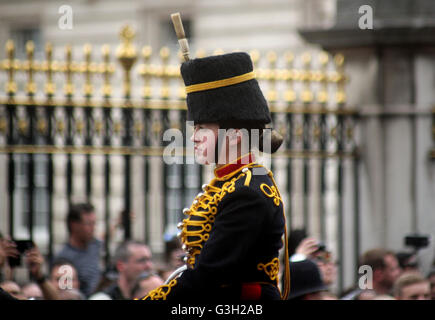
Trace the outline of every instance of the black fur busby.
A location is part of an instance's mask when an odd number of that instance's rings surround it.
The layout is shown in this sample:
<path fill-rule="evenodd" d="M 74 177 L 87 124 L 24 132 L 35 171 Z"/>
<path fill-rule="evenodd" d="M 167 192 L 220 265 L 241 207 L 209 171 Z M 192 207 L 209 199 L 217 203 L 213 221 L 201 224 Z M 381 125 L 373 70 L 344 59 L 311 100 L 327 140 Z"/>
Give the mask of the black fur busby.
<path fill-rule="evenodd" d="M 270 114 L 266 100 L 263 95 L 256 79 L 254 78 L 238 83 L 189 93 L 187 95 L 188 119 L 197 123 L 229 123 L 240 122 L 256 124 L 261 126 L 271 122 Z M 238 52 L 195 59 L 184 62 L 181 67 L 181 73 L 186 87 L 228 79 L 244 75 L 253 71 L 253 66 L 250 57 L 247 53 Z"/>

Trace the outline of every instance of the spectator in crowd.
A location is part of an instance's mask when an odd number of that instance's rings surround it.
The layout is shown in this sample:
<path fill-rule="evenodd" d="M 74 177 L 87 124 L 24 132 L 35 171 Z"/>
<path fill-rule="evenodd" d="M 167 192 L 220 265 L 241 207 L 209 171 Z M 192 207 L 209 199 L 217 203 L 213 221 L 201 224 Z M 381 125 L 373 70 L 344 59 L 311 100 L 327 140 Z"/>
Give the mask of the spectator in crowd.
<path fill-rule="evenodd" d="M 186 254 L 182 248 L 180 239 L 176 236 L 168 236 L 167 240 L 165 236 L 165 264 L 157 268 L 157 272 L 160 277 L 165 280 L 177 269 L 185 264 L 183 260 Z"/>
<path fill-rule="evenodd" d="M 132 291 L 132 297 L 135 299 L 139 299 L 146 296 L 150 291 L 164 284 L 164 283 L 163 279 L 159 276 L 155 274 L 148 272 L 144 272 L 136 279 L 136 283 L 133 288 Z"/>
<path fill-rule="evenodd" d="M 396 256 L 393 252 L 383 249 L 373 249 L 365 252 L 360 258 L 360 266 L 366 265 L 371 268 L 373 277 L 372 280 L 373 290 L 362 289 L 357 286 L 344 291 L 341 296 L 340 300 L 372 300 L 376 296 L 384 294 L 388 295 L 391 294 L 392 288 L 395 281 L 397 279 L 401 272 Z"/>
<path fill-rule="evenodd" d="M 156 270 L 157 275 L 164 280 L 168 279 L 174 272 L 174 269 L 170 267 L 171 266 L 165 264 L 157 267 Z"/>
<path fill-rule="evenodd" d="M 43 271 L 44 259 L 37 246 L 33 247 L 25 252 L 25 259 L 27 267 L 31 276 L 32 280 L 36 282 L 41 291 L 45 300 L 58 300 L 58 293 L 55 286 L 51 282 L 44 274 Z"/>
<path fill-rule="evenodd" d="M 166 262 L 170 268 L 174 270 L 184 265 L 185 264 L 183 260 L 185 253 L 182 249 L 181 243 L 180 239 L 176 236 L 175 236 L 170 239 L 171 240 L 165 242 L 165 258 Z"/>
<path fill-rule="evenodd" d="M 345 290 L 341 293 L 341 297 L 340 300 L 372 300 L 377 296 L 375 291 L 370 289 L 361 289 L 356 285 Z"/>
<path fill-rule="evenodd" d="M 318 268 L 316 263 L 308 259 L 294 262 L 290 262 L 290 292 L 288 300 L 323 300 L 323 292 L 327 291 L 328 287 L 323 283 L 320 272 Z"/>
<path fill-rule="evenodd" d="M 397 280 L 394 285 L 394 295 L 397 300 L 430 300 L 431 295 L 430 290 L 430 284 L 428 280 L 424 278 L 418 273 L 408 272 L 401 275 Z"/>
<path fill-rule="evenodd" d="M 320 247 L 313 253 L 309 256 L 315 261 L 321 273 L 322 279 L 325 285 L 330 286 L 334 283 L 337 277 L 337 267 L 335 261 L 333 260 L 333 256 L 331 252 L 324 247 Z"/>
<path fill-rule="evenodd" d="M 119 275 L 117 281 L 115 283 L 104 290 L 95 294 L 90 297 L 91 300 L 122 300 L 131 299 L 132 297 L 131 293 L 134 286 L 139 275 L 144 272 L 152 272 L 153 267 L 151 251 L 148 246 L 140 242 L 134 241 L 128 241 L 121 244 L 116 250 L 113 259 L 113 264 L 115 265 Z"/>
<path fill-rule="evenodd" d="M 292 261 L 304 260 L 307 256 L 318 248 L 314 248 L 308 252 L 305 250 L 310 248 L 311 246 L 308 240 L 308 236 L 305 229 L 292 229 L 288 237 L 288 254 Z M 300 245 L 305 240 L 306 245 Z"/>
<path fill-rule="evenodd" d="M 320 242 L 316 239 L 311 237 L 307 237 L 305 230 L 297 230 L 292 231 L 289 237 L 288 242 L 289 253 L 290 261 L 300 261 L 306 259 L 310 259 L 316 262 L 321 273 L 324 284 L 330 287 L 335 282 L 337 275 L 337 268 L 335 263 L 332 258 L 332 253 L 327 249 L 325 245 Z"/>
<path fill-rule="evenodd" d="M 85 300 L 86 298 L 80 291 L 74 288 L 70 289 L 59 290 L 59 299 L 62 300 Z"/>
<path fill-rule="evenodd" d="M 44 297 L 42 292 L 40 288 L 37 283 L 31 282 L 26 284 L 22 287 L 22 292 L 26 300 L 44 300 Z"/>
<path fill-rule="evenodd" d="M 395 298 L 390 295 L 382 294 L 380 295 L 375 296 L 373 299 L 370 300 L 396 300 Z"/>
<path fill-rule="evenodd" d="M 324 291 L 322 294 L 322 300 L 338 300 L 338 297 L 333 293 L 329 291 Z"/>
<path fill-rule="evenodd" d="M 429 273 L 427 277 L 428 281 L 429 280 L 431 287 L 431 300 L 435 300 L 435 267 L 433 267 Z"/>
<path fill-rule="evenodd" d="M 1 286 L 1 281 L 0 284 L 0 301 L 3 300 L 3 301 L 7 300 L 9 301 L 13 300 L 17 300 L 17 299 L 4 290 L 3 290 Z"/>
<path fill-rule="evenodd" d="M 118 272 L 116 268 L 117 267 L 110 263 L 106 266 L 106 268 L 103 272 L 100 278 L 100 280 L 95 290 L 95 292 L 99 292 L 104 290 L 114 283 L 118 280 Z"/>
<path fill-rule="evenodd" d="M 36 298 L 44 297 L 44 299 L 51 300 L 56 300 L 58 297 L 56 290 L 49 281 L 48 281 L 43 272 L 44 259 L 37 246 L 35 245 L 34 247 L 24 252 L 25 263 L 31 277 L 32 283 L 29 284 L 23 287 L 23 291 L 14 281 L 5 282 L 9 290 L 3 289 L 8 292 L 13 292 L 16 296 L 16 292 L 20 292 L 20 298 L 26 299 L 26 296 L 32 295 Z M 16 244 L 12 241 L 2 238 L 0 246 L 1 255 L 0 262 L 2 264 L 7 264 L 6 259 L 9 257 L 18 257 L 20 254 L 16 248 Z M 7 277 L 11 279 L 13 277 Z"/>
<path fill-rule="evenodd" d="M 373 290 L 368 289 L 364 289 L 363 291 L 362 289 L 360 293 L 356 295 L 354 300 L 374 300 L 377 296 L 375 291 Z"/>
<path fill-rule="evenodd" d="M 69 234 L 68 241 L 56 257 L 56 259 L 63 258 L 72 262 L 76 268 L 78 273 L 78 277 L 80 284 L 80 290 L 88 297 L 95 289 L 99 282 L 101 274 L 100 259 L 103 243 L 94 237 L 95 232 L 96 216 L 94 208 L 91 204 L 80 203 L 72 205 L 69 210 L 67 217 L 67 226 Z"/>
<path fill-rule="evenodd" d="M 404 252 L 398 252 L 396 255 L 399 265 L 403 273 L 404 272 L 420 272 L 416 253 Z"/>
<path fill-rule="evenodd" d="M 390 251 L 383 249 L 373 249 L 365 252 L 362 256 L 360 260 L 360 266 L 367 265 L 371 267 L 373 274 L 373 289 L 377 295 L 384 294 L 390 294 L 394 283 L 400 275 L 401 271 L 396 257 L 394 253 Z"/>
<path fill-rule="evenodd" d="M 1 288 L 10 295 L 14 298 L 17 299 L 21 300 L 25 300 L 26 298 L 22 292 L 21 288 L 16 282 L 9 280 L 7 280 L 0 283 L 0 288 Z"/>
<path fill-rule="evenodd" d="M 4 237 L 1 233 L 0 236 L 0 282 L 3 281 L 12 279 L 12 271 L 8 264 L 8 258 L 11 257 L 16 257 L 20 254 L 19 253 L 14 242 L 10 241 L 9 238 Z"/>
<path fill-rule="evenodd" d="M 80 288 L 80 283 L 79 283 L 77 270 L 71 262 L 63 258 L 59 258 L 52 263 L 49 279 L 53 286 L 57 289 L 59 293 L 64 290 L 70 289 L 74 289 L 79 290 Z"/>

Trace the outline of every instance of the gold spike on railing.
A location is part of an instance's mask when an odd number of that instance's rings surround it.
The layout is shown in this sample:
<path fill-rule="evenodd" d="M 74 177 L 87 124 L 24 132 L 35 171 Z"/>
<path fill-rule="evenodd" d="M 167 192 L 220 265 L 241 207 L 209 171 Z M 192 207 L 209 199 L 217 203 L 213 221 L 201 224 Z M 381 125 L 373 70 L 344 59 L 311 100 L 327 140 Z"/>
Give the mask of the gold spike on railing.
<path fill-rule="evenodd" d="M 250 56 L 253 64 L 253 68 L 256 69 L 258 66 L 258 62 L 260 58 L 260 54 L 258 50 L 251 50 L 249 53 Z"/>
<path fill-rule="evenodd" d="M 168 99 L 169 97 L 169 78 L 168 67 L 168 63 L 170 56 L 170 50 L 166 47 L 162 47 L 159 53 L 161 59 L 162 65 L 161 73 L 162 85 L 160 92 L 160 97 L 164 100 Z"/>
<path fill-rule="evenodd" d="M 137 55 L 135 47 L 132 43 L 132 39 L 134 38 L 135 34 L 132 28 L 128 26 L 123 27 L 121 31 L 120 36 L 122 43 L 117 49 L 117 57 L 122 66 L 124 70 L 124 96 L 127 101 L 131 99 L 131 81 L 130 72 L 137 58 Z"/>
<path fill-rule="evenodd" d="M 77 72 L 76 71 L 75 64 L 72 59 L 72 49 L 71 45 L 67 45 L 65 49 L 66 57 L 66 61 L 62 69 L 62 70 L 65 74 L 66 78 L 66 82 L 64 86 L 64 93 L 69 101 L 70 100 L 71 100 L 74 93 L 74 85 L 72 79 L 73 73 Z"/>
<path fill-rule="evenodd" d="M 206 51 L 203 49 L 198 49 L 196 52 L 196 58 L 204 58 L 206 55 Z"/>
<path fill-rule="evenodd" d="M 26 47 L 27 61 L 26 60 L 22 68 L 26 71 L 27 75 L 26 93 L 30 99 L 34 99 L 33 98 L 36 92 L 36 85 L 34 81 L 34 74 L 38 69 L 37 65 L 34 61 L 34 45 L 33 41 L 29 41 L 26 43 Z"/>
<path fill-rule="evenodd" d="M 311 107 L 325 106 L 329 103 L 337 103 L 340 107 L 346 103 L 345 86 L 347 80 L 344 74 L 344 59 L 342 55 L 337 55 L 332 59 L 325 51 L 319 54 L 314 62 L 309 52 L 297 57 L 291 53 L 287 53 L 282 57 L 273 52 L 269 52 L 264 58 L 264 64 L 257 49 L 249 52 L 258 81 L 267 83 L 265 93 L 266 98 L 278 108 L 287 106 L 296 107 L 295 102 L 301 102 L 308 108 L 307 112 L 312 112 Z M 30 41 L 27 46 L 27 58 L 21 62 L 15 59 L 15 49 L 12 41 L 8 41 L 6 46 L 7 52 L 6 59 L 0 63 L 0 71 L 6 71 L 6 93 L 8 97 L 17 100 L 17 84 L 16 79 L 20 72 L 25 72 L 27 80 L 24 92 L 25 96 L 37 98 L 37 92 L 35 77 L 39 71 L 43 71 L 45 78 L 45 95 L 52 103 L 56 94 L 55 79 L 56 72 L 61 71 L 65 78 L 63 90 L 72 105 L 82 105 L 83 102 L 72 101 L 75 89 L 76 78 L 74 74 L 78 72 L 83 73 L 84 79 L 82 90 L 86 99 L 85 106 L 92 106 L 98 104 L 97 99 L 92 104 L 88 101 L 96 95 L 94 91 L 96 78 L 91 74 L 97 72 L 103 77 L 102 94 L 103 100 L 108 103 L 113 97 L 111 78 L 115 70 L 115 65 L 110 62 L 110 50 L 108 46 L 104 46 L 102 50 L 103 57 L 97 68 L 91 57 L 91 47 L 86 44 L 84 58 L 79 62 L 73 61 L 72 47 L 68 44 L 62 63 L 53 61 L 54 53 L 51 44 L 47 43 L 45 50 L 45 59 L 41 64 L 34 60 L 34 48 Z M 180 61 L 170 64 L 170 53 L 168 48 L 162 48 L 159 52 L 159 60 L 152 64 L 152 49 L 148 46 L 141 49 L 141 58 L 140 75 L 143 80 L 140 96 L 149 102 L 145 104 L 139 101 L 138 105 L 148 108 L 149 103 L 157 102 L 150 98 L 164 100 L 173 99 L 177 102 L 186 98 L 184 84 L 180 75 Z M 132 98 L 132 71 L 137 58 L 136 51 L 133 42 L 134 32 L 129 26 L 122 28 L 121 37 L 122 42 L 117 49 L 116 53 L 123 72 L 123 95 L 130 104 L 136 103 Z M 194 58 L 200 58 L 206 55 L 205 50 L 198 50 Z M 216 49 L 213 54 L 223 54 L 222 49 Z M 297 62 L 302 57 L 301 67 L 296 68 Z M 280 63 L 279 59 L 284 59 L 283 66 L 279 68 Z M 330 89 L 335 89 L 334 95 L 328 93 Z M 279 90 L 281 86 L 285 88 L 282 94 Z M 155 82 L 156 86 L 154 94 L 152 86 Z M 179 102 L 173 106 L 181 107 Z M 316 106 L 310 106 L 315 102 Z M 333 60 L 333 64 L 328 63 Z M 292 112 L 291 108 L 287 111 Z"/>
<path fill-rule="evenodd" d="M 285 55 L 286 64 L 286 68 L 284 78 L 286 80 L 287 88 L 284 97 L 285 97 L 285 101 L 287 104 L 291 104 L 295 102 L 296 100 L 296 94 L 294 88 L 294 77 L 293 70 L 294 56 L 292 52 L 287 52 Z"/>
<path fill-rule="evenodd" d="M 313 94 L 311 88 L 311 54 L 307 52 L 302 55 L 302 60 L 304 68 L 301 78 L 302 78 L 303 85 L 303 89 L 301 95 L 301 99 L 304 104 L 308 104 L 312 102 L 313 100 Z"/>
<path fill-rule="evenodd" d="M 110 77 L 113 73 L 115 68 L 111 65 L 110 60 L 110 46 L 105 44 L 102 48 L 103 63 L 100 66 L 100 72 L 103 76 L 103 79 L 102 94 L 107 104 L 112 94 L 112 88 L 110 82 Z"/>
<path fill-rule="evenodd" d="M 140 74 L 142 75 L 144 82 L 142 92 L 142 98 L 148 101 L 151 97 L 151 93 L 150 78 L 151 74 L 150 69 L 150 60 L 152 52 L 152 48 L 149 46 L 144 46 L 142 49 L 141 53 L 144 60 L 144 64 L 141 67 Z"/>
<path fill-rule="evenodd" d="M 85 77 L 85 81 L 83 89 L 84 97 L 85 95 L 86 100 L 90 100 L 92 96 L 93 92 L 93 87 L 91 81 L 91 75 L 96 72 L 95 67 L 95 66 L 91 61 L 92 50 L 92 46 L 89 44 L 85 44 L 84 49 L 83 47 L 85 60 L 82 64 L 81 69 L 80 71 L 84 73 Z"/>
<path fill-rule="evenodd" d="M 275 52 L 274 51 L 270 51 L 267 55 L 267 59 L 269 63 L 269 69 L 267 72 L 266 78 L 269 80 L 269 88 L 266 96 L 268 101 L 272 102 L 276 102 L 277 98 L 276 83 L 277 78 L 276 69 L 277 56 Z"/>
<path fill-rule="evenodd" d="M 225 53 L 223 49 L 219 48 L 218 48 L 213 51 L 213 55 L 223 55 Z"/>
<path fill-rule="evenodd" d="M 15 48 L 14 43 L 12 40 L 8 40 L 6 44 L 6 50 L 7 58 L 4 62 L 4 69 L 7 71 L 8 75 L 8 79 L 6 85 L 6 92 L 9 98 L 9 99 L 13 99 L 14 96 L 17 90 L 17 86 L 15 81 L 14 78 L 15 71 L 19 68 L 18 62 L 14 60 Z"/>
<path fill-rule="evenodd" d="M 6 116 L 3 114 L 1 115 L 0 116 L 0 134 L 5 135 L 7 132 L 8 128 Z"/>
<path fill-rule="evenodd" d="M 329 58 L 328 54 L 325 52 L 321 52 L 318 57 L 320 64 L 321 67 L 319 76 L 319 80 L 321 84 L 321 86 L 317 96 L 317 100 L 320 104 L 324 105 L 327 103 L 328 99 L 328 91 L 327 93 L 328 87 L 327 66 L 328 66 Z"/>
<path fill-rule="evenodd" d="M 346 102 L 345 86 L 346 78 L 344 72 L 344 56 L 341 54 L 337 54 L 334 56 L 334 60 L 337 72 L 337 77 L 336 81 L 337 87 L 336 97 L 336 101 L 339 107 L 343 106 Z"/>
<path fill-rule="evenodd" d="M 52 99 L 54 95 L 56 90 L 56 86 L 54 82 L 53 81 L 53 73 L 57 71 L 58 71 L 58 69 L 57 62 L 52 60 L 53 56 L 53 48 L 51 43 L 47 43 L 45 47 L 45 50 L 46 60 L 43 64 L 42 69 L 46 72 L 46 76 L 45 93 L 47 97 L 48 101 Z"/>

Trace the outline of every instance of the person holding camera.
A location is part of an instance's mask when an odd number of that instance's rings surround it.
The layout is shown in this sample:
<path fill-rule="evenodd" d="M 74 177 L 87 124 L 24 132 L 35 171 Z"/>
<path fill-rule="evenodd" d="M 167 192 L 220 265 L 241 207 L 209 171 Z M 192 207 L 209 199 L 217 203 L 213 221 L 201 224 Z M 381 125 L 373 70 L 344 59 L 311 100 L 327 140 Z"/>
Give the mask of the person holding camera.
<path fill-rule="evenodd" d="M 42 268 L 44 263 L 44 259 L 42 255 L 37 246 L 33 247 L 25 252 L 25 260 L 32 280 L 36 282 L 43 294 L 44 299 L 49 300 L 58 300 L 58 293 L 56 289 L 53 285 L 44 274 Z"/>
<path fill-rule="evenodd" d="M 307 237 L 305 230 L 294 230 L 289 238 L 289 243 L 288 247 L 293 251 L 289 251 L 290 261 L 293 262 L 301 261 L 307 259 L 314 261 L 318 266 L 323 282 L 326 286 L 330 286 L 336 281 L 337 273 L 337 268 L 336 264 L 332 259 L 332 253 L 326 248 L 325 244 L 312 237 Z"/>
<path fill-rule="evenodd" d="M 32 242 L 28 240 L 22 242 L 27 242 L 27 247 L 19 246 L 16 243 L 20 241 L 12 241 L 7 238 L 2 237 L 0 240 L 0 267 L 6 268 L 7 272 L 7 275 L 6 279 L 1 279 L 3 284 L 8 282 L 2 280 L 12 280 L 13 276 L 13 268 L 21 263 L 21 256 L 24 256 L 25 260 L 25 265 L 27 266 L 31 280 L 35 282 L 42 292 L 45 299 L 50 300 L 55 300 L 59 298 L 56 290 L 50 282 L 48 281 L 43 272 L 44 259 L 37 246 Z M 2 293 L 2 298 L 8 298 L 4 291 Z M 13 260 L 17 262 L 9 263 Z"/>
<path fill-rule="evenodd" d="M 19 253 L 14 242 L 10 241 L 8 238 L 4 238 L 2 234 L 0 234 L 0 282 L 12 279 L 12 270 L 9 265 L 8 261 L 9 257 L 13 258 L 17 258 L 19 255 Z"/>

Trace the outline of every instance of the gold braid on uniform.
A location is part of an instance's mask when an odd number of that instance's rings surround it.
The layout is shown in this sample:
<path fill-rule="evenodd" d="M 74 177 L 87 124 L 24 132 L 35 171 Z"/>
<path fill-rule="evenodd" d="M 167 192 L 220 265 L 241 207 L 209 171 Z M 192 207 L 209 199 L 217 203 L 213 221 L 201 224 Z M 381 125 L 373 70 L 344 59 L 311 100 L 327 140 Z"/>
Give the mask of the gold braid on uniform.
<path fill-rule="evenodd" d="M 273 198 L 275 206 L 279 206 L 282 199 L 281 198 L 278 191 L 276 186 L 275 185 L 271 187 L 268 185 L 264 183 L 260 185 L 260 188 L 265 195 L 270 198 Z M 266 188 L 267 190 L 267 191 L 265 190 Z"/>
<path fill-rule="evenodd" d="M 255 164 L 250 164 L 242 167 L 238 170 L 220 178 L 215 178 L 207 185 L 203 187 L 204 193 L 200 193 L 195 199 L 190 208 L 185 212 L 189 217 L 182 221 L 181 232 L 181 240 L 185 246 L 185 250 L 188 252 L 187 263 L 192 269 L 195 263 L 195 258 L 201 251 L 205 242 L 209 239 L 209 234 L 214 223 L 218 205 L 224 196 L 235 191 L 235 181 L 246 176 L 244 185 L 248 187 L 253 173 L 249 169 L 259 166 Z M 228 179 L 242 171 L 239 175 L 224 183 L 221 188 L 215 186 L 217 181 L 224 181 Z M 190 219 L 195 216 L 197 219 Z"/>
<path fill-rule="evenodd" d="M 172 287 L 176 285 L 177 281 L 173 278 L 167 285 L 163 285 L 149 292 L 147 296 L 146 296 L 141 300 L 159 300 L 161 299 L 166 300 L 167 295 L 171 292 Z"/>
<path fill-rule="evenodd" d="M 275 257 L 274 259 L 267 263 L 266 264 L 260 263 L 257 265 L 257 269 L 260 271 L 264 270 L 265 273 L 269 276 L 270 280 L 277 280 L 278 275 L 279 271 L 279 259 Z"/>

